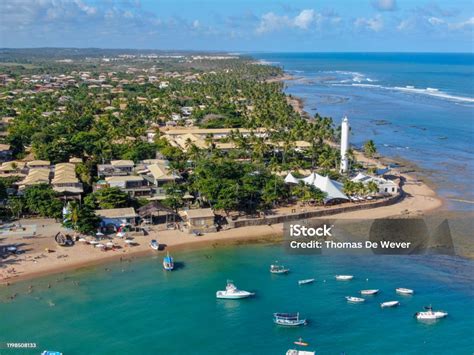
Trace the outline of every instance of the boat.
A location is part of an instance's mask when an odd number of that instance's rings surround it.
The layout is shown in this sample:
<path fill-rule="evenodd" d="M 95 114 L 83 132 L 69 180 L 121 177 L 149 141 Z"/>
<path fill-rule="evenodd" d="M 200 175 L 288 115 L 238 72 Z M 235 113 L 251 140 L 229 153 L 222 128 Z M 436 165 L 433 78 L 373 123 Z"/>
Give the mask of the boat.
<path fill-rule="evenodd" d="M 315 352 L 313 351 L 299 350 L 293 349 L 289 349 L 286 353 L 286 355 L 315 355 Z"/>
<path fill-rule="evenodd" d="M 40 354 L 43 355 L 63 355 L 63 353 L 55 351 L 51 351 L 45 350 Z"/>
<path fill-rule="evenodd" d="M 164 257 L 163 261 L 163 265 L 164 269 L 168 271 L 172 271 L 174 268 L 174 263 L 173 259 L 169 254 L 169 252 L 167 252 L 167 256 Z"/>
<path fill-rule="evenodd" d="M 361 303 L 365 302 L 365 299 L 357 297 L 349 296 L 347 296 L 345 297 L 348 302 L 353 303 Z"/>
<path fill-rule="evenodd" d="M 414 294 L 414 290 L 406 288 L 396 288 L 396 293 L 403 295 L 412 295 Z"/>
<path fill-rule="evenodd" d="M 352 275 L 337 275 L 335 276 L 336 280 L 341 281 L 345 281 L 352 280 L 354 276 Z"/>
<path fill-rule="evenodd" d="M 381 308 L 383 308 L 394 307 L 399 306 L 400 302 L 398 301 L 386 301 L 388 302 L 384 302 L 380 304 Z"/>
<path fill-rule="evenodd" d="M 369 289 L 367 290 L 361 290 L 360 293 L 362 295 L 375 295 L 380 291 L 377 289 Z"/>
<path fill-rule="evenodd" d="M 312 283 L 316 280 L 313 278 L 312 279 L 308 279 L 300 280 L 298 281 L 298 285 L 303 285 L 311 283 Z"/>
<path fill-rule="evenodd" d="M 274 274 L 285 274 L 289 272 L 291 270 L 288 268 L 286 268 L 282 265 L 278 265 L 276 261 L 275 264 L 270 265 L 270 272 Z"/>
<path fill-rule="evenodd" d="M 287 326 L 294 327 L 292 326 L 297 326 L 306 325 L 307 323 L 306 319 L 300 319 L 299 314 L 300 313 L 275 313 L 273 314 L 274 318 L 274 323 L 278 325 Z"/>
<path fill-rule="evenodd" d="M 150 242 L 150 247 L 154 250 L 158 250 L 159 248 L 159 242 L 158 244 L 157 240 L 153 239 Z"/>
<path fill-rule="evenodd" d="M 254 295 L 256 293 L 252 293 L 247 291 L 239 290 L 234 284 L 232 280 L 227 280 L 226 290 L 222 291 L 217 291 L 216 294 L 216 298 L 223 299 L 240 299 L 247 298 Z"/>
<path fill-rule="evenodd" d="M 306 341 L 305 343 L 301 337 L 296 341 L 293 343 L 296 345 L 303 346 L 307 346 L 309 345 Z"/>
<path fill-rule="evenodd" d="M 415 316 L 417 320 L 435 320 L 447 317 L 448 313 L 444 311 L 433 311 L 431 305 L 430 306 L 426 306 L 424 307 L 425 311 L 419 312 L 416 313 Z"/>

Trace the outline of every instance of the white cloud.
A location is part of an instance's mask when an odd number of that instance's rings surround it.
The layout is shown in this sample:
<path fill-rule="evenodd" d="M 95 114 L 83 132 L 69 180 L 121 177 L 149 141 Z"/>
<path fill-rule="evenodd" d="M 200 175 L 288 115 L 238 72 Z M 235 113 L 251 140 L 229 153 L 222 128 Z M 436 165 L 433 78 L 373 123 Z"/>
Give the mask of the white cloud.
<path fill-rule="evenodd" d="M 381 11 L 393 11 L 397 10 L 397 7 L 396 0 L 373 0 L 372 2 L 372 6 L 378 10 Z"/>
<path fill-rule="evenodd" d="M 300 14 L 295 17 L 293 21 L 295 26 L 302 29 L 306 29 L 310 26 L 313 21 L 315 17 L 315 11 L 311 9 L 306 9 L 302 11 L 301 10 Z"/>
<path fill-rule="evenodd" d="M 260 34 L 271 32 L 282 29 L 287 28 L 298 28 L 304 30 L 309 29 L 313 24 L 317 22 L 321 15 L 316 13 L 313 9 L 303 9 L 299 14 L 294 17 L 290 17 L 286 15 L 278 15 L 272 12 L 267 13 L 261 16 L 260 22 L 257 27 L 256 32 Z"/>
<path fill-rule="evenodd" d="M 200 23 L 199 20 L 194 20 L 192 24 L 192 26 L 194 29 L 198 29 L 200 27 Z"/>
<path fill-rule="evenodd" d="M 383 29 L 384 25 L 383 19 L 381 15 L 379 14 L 378 14 L 372 18 L 357 18 L 354 23 L 354 25 L 358 28 L 367 29 L 371 30 L 375 32 L 378 32 Z"/>
<path fill-rule="evenodd" d="M 470 18 L 464 21 L 456 23 L 449 24 L 449 28 L 453 30 L 460 30 L 468 28 L 474 27 L 474 17 L 470 17 Z"/>
<path fill-rule="evenodd" d="M 445 24 L 445 21 L 443 19 L 436 17 L 430 17 L 429 16 L 428 21 L 431 25 L 436 26 Z"/>

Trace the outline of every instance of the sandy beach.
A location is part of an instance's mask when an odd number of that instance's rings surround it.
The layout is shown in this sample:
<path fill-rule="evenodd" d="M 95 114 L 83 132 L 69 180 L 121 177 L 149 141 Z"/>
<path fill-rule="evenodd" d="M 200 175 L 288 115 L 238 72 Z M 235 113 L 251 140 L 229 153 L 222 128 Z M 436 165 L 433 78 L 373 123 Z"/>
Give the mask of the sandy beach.
<path fill-rule="evenodd" d="M 13 236 L 8 238 L 9 244 L 17 244 L 24 253 L 11 256 L 2 262 L 3 266 L 0 270 L 0 282 L 5 285 L 17 281 L 68 271 L 121 259 L 126 260 L 131 258 L 151 256 L 157 253 L 163 254 L 165 249 L 172 253 L 178 250 L 264 242 L 277 242 L 282 239 L 283 224 L 252 226 L 225 230 L 197 237 L 178 230 L 151 230 L 147 236 L 135 236 L 136 245 L 128 246 L 121 238 L 113 238 L 114 243 L 119 247 L 113 250 L 103 251 L 91 245 L 77 241 L 73 247 L 62 247 L 57 245 L 53 237 L 58 230 L 63 230 L 60 224 L 52 220 L 40 219 L 34 220 L 22 220 L 22 225 L 36 225 L 36 235 L 32 237 Z M 393 205 L 364 210 L 335 214 L 330 218 L 351 218 L 356 219 L 427 214 L 441 207 L 443 203 L 429 186 L 407 175 L 403 175 L 406 181 L 403 187 L 406 194 L 403 200 Z M 150 249 L 149 244 L 150 239 L 157 239 L 164 250 L 156 252 Z M 312 207 L 304 206 L 306 212 Z"/>

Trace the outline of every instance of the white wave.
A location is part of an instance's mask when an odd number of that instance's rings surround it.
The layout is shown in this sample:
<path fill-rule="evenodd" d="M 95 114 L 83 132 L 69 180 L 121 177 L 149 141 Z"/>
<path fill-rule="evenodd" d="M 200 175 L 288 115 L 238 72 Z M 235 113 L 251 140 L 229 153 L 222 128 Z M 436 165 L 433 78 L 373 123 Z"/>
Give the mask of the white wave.
<path fill-rule="evenodd" d="M 471 103 L 474 103 L 474 98 L 454 95 L 449 94 L 442 91 L 436 88 L 425 88 L 427 89 L 416 88 L 412 86 L 407 86 L 405 87 L 395 87 L 391 88 L 389 87 L 386 89 L 391 89 L 399 91 L 420 94 L 445 99 L 456 101 Z"/>

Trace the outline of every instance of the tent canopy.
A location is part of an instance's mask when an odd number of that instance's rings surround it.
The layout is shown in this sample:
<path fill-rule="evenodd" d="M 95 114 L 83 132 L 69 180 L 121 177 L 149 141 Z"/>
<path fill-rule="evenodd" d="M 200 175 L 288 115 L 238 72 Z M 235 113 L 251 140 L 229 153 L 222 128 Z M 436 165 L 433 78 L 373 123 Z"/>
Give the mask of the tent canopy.
<path fill-rule="evenodd" d="M 308 176 L 304 178 L 300 179 L 295 178 L 290 172 L 285 179 L 285 183 L 290 183 L 297 184 L 302 180 L 305 184 L 314 186 L 326 194 L 325 202 L 336 199 L 349 199 L 343 192 L 343 185 L 336 181 L 332 180 L 327 176 L 322 176 L 318 174 L 313 172 Z"/>

